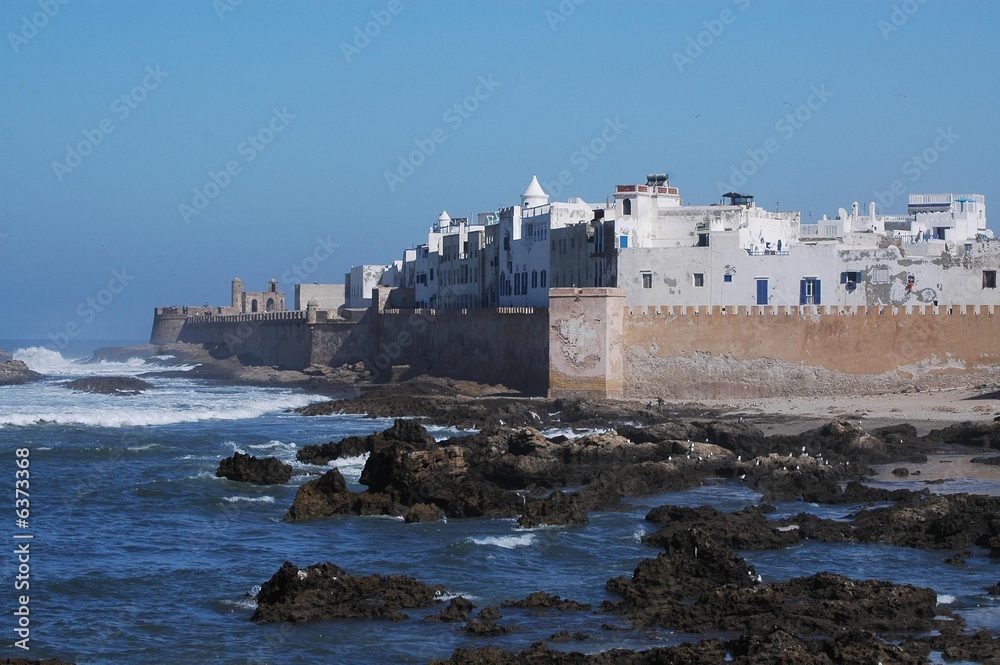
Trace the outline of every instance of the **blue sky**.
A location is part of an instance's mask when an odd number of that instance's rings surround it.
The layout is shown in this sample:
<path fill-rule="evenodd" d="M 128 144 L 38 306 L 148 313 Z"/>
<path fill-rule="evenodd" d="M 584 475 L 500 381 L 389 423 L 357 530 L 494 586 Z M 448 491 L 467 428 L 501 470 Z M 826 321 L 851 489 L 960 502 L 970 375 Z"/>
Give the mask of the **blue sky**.
<path fill-rule="evenodd" d="M 1000 107 L 1000 3 L 968 0 L 690 1 L 514 0 L 472 2 L 421 0 L 334 1 L 198 0 L 5 0 L 0 5 L 0 114 L 1 118 L 0 274 L 7 285 L 0 310 L 0 338 L 145 338 L 157 304 L 226 304 L 233 275 L 262 290 L 267 279 L 303 274 L 309 282 L 340 282 L 351 264 L 388 262 L 422 240 L 442 209 L 461 217 L 515 203 L 533 174 L 568 195 L 601 202 L 620 183 L 643 181 L 647 172 L 668 172 L 688 204 L 714 203 L 724 184 L 755 195 L 760 204 L 819 217 L 875 198 L 890 212 L 904 212 L 907 192 L 979 192 L 998 207 L 996 109 Z"/>

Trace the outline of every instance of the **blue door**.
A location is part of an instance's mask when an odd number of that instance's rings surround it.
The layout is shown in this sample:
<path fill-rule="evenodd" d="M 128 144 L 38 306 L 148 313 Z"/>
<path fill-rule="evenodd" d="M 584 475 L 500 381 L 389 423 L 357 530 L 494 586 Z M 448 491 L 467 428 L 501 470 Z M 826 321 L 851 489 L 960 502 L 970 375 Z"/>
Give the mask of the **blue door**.
<path fill-rule="evenodd" d="M 764 305 L 768 304 L 768 279 L 756 279 L 757 290 L 756 299 L 757 305 Z"/>

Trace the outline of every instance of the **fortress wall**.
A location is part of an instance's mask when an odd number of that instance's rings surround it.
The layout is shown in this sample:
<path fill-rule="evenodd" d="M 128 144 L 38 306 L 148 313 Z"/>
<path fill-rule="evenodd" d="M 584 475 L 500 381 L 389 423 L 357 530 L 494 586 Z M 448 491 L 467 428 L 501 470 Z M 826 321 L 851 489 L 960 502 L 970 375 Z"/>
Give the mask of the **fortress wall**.
<path fill-rule="evenodd" d="M 399 378 L 425 373 L 431 375 L 478 381 L 485 383 L 498 383 L 536 394 L 544 394 L 547 386 L 548 362 L 548 310 L 544 308 L 502 308 L 498 310 L 481 309 L 459 310 L 389 310 L 371 313 L 374 337 L 370 355 L 365 363 L 377 370 L 386 371 L 392 366 L 409 366 Z"/>
<path fill-rule="evenodd" d="M 625 367 L 625 393 L 632 396 L 715 397 L 761 396 L 818 392 L 896 390 L 941 373 L 967 374 L 1000 363 L 1000 313 L 991 306 L 842 307 L 812 306 L 695 307 L 625 307 L 624 315 Z"/>
<path fill-rule="evenodd" d="M 304 369 L 309 366 L 311 358 L 311 334 L 304 318 L 284 318 L 256 319 L 247 315 L 221 318 L 230 320 L 206 321 L 190 320 L 185 323 L 180 333 L 178 341 L 205 345 L 214 357 L 223 358 L 236 356 L 246 365 L 276 366 L 280 369 Z"/>

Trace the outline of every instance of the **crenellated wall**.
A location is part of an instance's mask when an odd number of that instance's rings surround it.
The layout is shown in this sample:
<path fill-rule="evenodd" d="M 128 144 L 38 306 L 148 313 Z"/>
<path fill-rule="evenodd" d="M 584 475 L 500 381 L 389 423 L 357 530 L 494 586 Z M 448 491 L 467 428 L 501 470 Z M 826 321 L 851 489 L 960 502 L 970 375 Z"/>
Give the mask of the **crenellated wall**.
<path fill-rule="evenodd" d="M 377 380 L 394 381 L 424 374 L 503 385 L 530 393 L 550 396 L 717 398 L 803 394 L 854 394 L 896 390 L 954 374 L 956 384 L 985 374 L 1000 381 L 1000 306 L 841 307 L 837 306 L 743 306 L 739 307 L 625 306 L 624 290 L 603 288 L 551 289 L 550 307 L 455 310 L 386 310 L 384 293 L 375 293 L 373 306 L 349 321 L 317 310 L 233 315 L 210 315 L 181 308 L 157 309 L 151 343 L 179 341 L 203 344 L 217 357 L 238 356 L 243 363 L 301 370 L 313 365 L 338 367 L 362 362 Z"/>
<path fill-rule="evenodd" d="M 676 397 L 731 397 L 794 394 L 806 391 L 858 393 L 881 389 L 894 391 L 935 374 L 967 374 L 1000 365 L 1000 314 L 991 306 L 835 307 L 818 306 L 744 307 L 625 307 L 624 315 L 626 395 L 641 397 L 660 395 Z"/>

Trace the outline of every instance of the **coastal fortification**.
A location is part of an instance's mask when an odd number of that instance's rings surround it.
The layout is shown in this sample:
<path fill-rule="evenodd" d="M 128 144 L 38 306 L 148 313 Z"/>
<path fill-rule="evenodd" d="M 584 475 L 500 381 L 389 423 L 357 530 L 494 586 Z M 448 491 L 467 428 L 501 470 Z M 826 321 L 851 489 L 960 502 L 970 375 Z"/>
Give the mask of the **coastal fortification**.
<path fill-rule="evenodd" d="M 221 314 L 211 308 L 157 308 L 150 343 L 188 342 L 205 345 L 215 357 L 237 357 L 246 364 L 297 370 L 362 364 L 379 380 L 394 381 L 424 374 L 494 383 L 549 396 L 716 398 L 802 394 L 855 394 L 919 386 L 983 382 L 1000 375 L 1000 312 L 988 305 L 881 307 L 804 306 L 627 307 L 623 290 L 606 288 L 552 289 L 549 308 L 505 308 L 458 310 L 389 309 L 387 289 L 374 289 L 371 308 L 345 318 L 311 304 L 306 310 L 249 314 Z"/>

